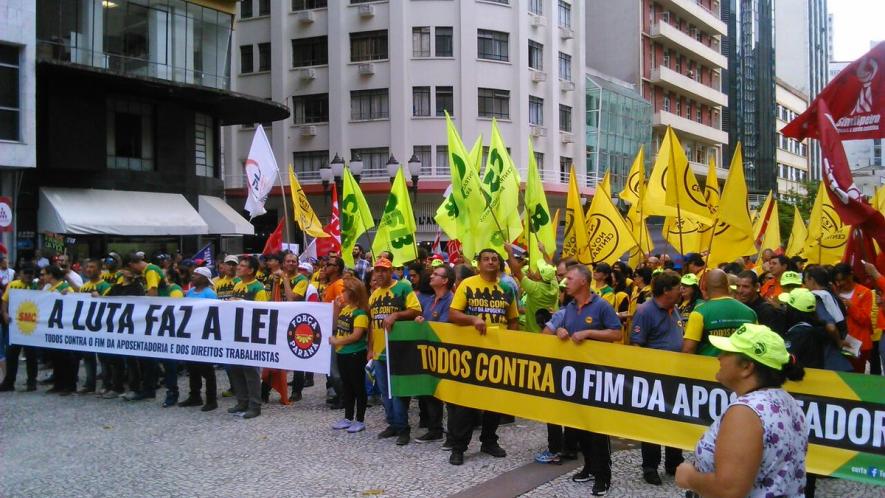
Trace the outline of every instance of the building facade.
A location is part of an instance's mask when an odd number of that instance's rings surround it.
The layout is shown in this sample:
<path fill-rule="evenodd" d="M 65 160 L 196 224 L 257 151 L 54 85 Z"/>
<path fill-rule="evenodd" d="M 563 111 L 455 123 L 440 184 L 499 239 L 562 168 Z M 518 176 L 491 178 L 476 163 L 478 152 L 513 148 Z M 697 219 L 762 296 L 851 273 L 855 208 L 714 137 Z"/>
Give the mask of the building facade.
<path fill-rule="evenodd" d="M 652 104 L 653 120 L 652 149 L 656 151 L 669 125 L 677 134 L 695 173 L 702 177 L 706 176 L 710 159 L 723 165 L 722 148 L 729 143 L 728 134 L 723 130 L 722 111 L 728 104 L 728 97 L 722 90 L 722 73 L 729 65 L 722 51 L 722 40 L 727 34 L 726 24 L 720 20 L 720 3 L 714 0 L 644 0 L 640 2 L 623 2 L 616 0 L 587 1 L 586 22 L 587 63 L 590 67 L 636 86 L 642 97 Z"/>
<path fill-rule="evenodd" d="M 776 193 L 780 195 L 791 193 L 802 195 L 807 193 L 804 184 L 809 178 L 808 139 L 801 141 L 781 135 L 780 130 L 807 108 L 808 104 L 808 97 L 782 80 L 776 79 L 776 114 L 777 146 L 776 158 L 777 164 L 777 186 Z"/>
<path fill-rule="evenodd" d="M 232 71 L 236 90 L 289 105 L 293 117 L 273 124 L 268 133 L 279 166 L 291 164 L 322 219 L 328 215 L 329 205 L 322 197 L 333 179 L 320 176 L 336 155 L 348 162 L 361 160 L 361 186 L 374 213 L 380 213 L 389 190 L 389 163 L 405 164 L 413 157 L 421 161 L 414 206 L 420 240 L 432 240 L 438 228 L 432 218 L 450 181 L 444 113 L 449 112 L 468 147 L 479 134 L 488 143 L 494 118 L 521 174 L 527 171 L 528 139 L 532 140 L 548 194 L 564 194 L 561 172 L 585 163 L 584 77 L 583 2 L 571 0 L 503 0 L 351 1 L 300 0 L 281 2 L 246 0 L 240 2 L 239 20 L 233 43 Z M 226 186 L 232 204 L 239 208 L 244 201 L 242 169 L 255 128 L 241 125 L 225 130 L 227 167 Z M 275 226 L 288 181 L 267 202 L 274 214 L 265 225 Z M 586 170 L 579 168 L 582 181 L 587 182 Z"/>
<path fill-rule="evenodd" d="M 221 125 L 286 118 L 289 112 L 282 106 L 231 92 L 229 74 L 230 41 L 236 1 L 164 1 L 40 0 L 36 12 L 36 168 L 25 173 L 18 197 L 20 230 L 30 232 L 37 247 L 73 253 L 79 257 L 94 256 L 110 249 L 192 253 L 202 244 L 221 235 L 250 233 L 252 227 L 224 203 L 220 129 Z"/>

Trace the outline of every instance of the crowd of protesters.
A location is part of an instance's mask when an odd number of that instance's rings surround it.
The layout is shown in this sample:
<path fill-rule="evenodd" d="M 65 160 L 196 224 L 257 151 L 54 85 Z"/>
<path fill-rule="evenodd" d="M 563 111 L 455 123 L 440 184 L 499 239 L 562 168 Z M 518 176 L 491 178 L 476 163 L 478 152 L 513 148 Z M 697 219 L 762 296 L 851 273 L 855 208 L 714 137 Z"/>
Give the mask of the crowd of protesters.
<path fill-rule="evenodd" d="M 366 430 L 365 415 L 368 405 L 382 404 L 386 423 L 377 438 L 392 438 L 396 444 L 440 443 L 454 466 L 463 464 L 474 427 L 480 427 L 480 451 L 499 458 L 507 453 L 498 443 L 497 428 L 508 417 L 423 397 L 417 398 L 418 426 L 427 430 L 413 438 L 409 416 L 411 399 L 389 396 L 384 335 L 396 321 L 436 321 L 471 327 L 483 335 L 490 326 L 553 335 L 565 342 L 602 341 L 670 351 L 720 357 L 722 372 L 733 372 L 723 383 L 745 389 L 778 388 L 788 376 L 765 371 L 784 363 L 784 372 L 808 367 L 881 375 L 884 358 L 880 340 L 885 317 L 880 301 L 885 279 L 872 264 L 864 265 L 871 287 L 860 284 L 848 264 L 805 266 L 804 259 L 764 251 L 757 262 L 739 261 L 708 269 L 702 254 L 689 254 L 675 261 L 668 254 L 646 255 L 636 269 L 624 263 L 585 265 L 571 258 L 557 259 L 548 254 L 530 270 L 523 252 L 507 247 L 504 254 L 485 248 L 473 262 L 420 249 L 417 261 L 395 262 L 389 252 L 372 256 L 356 245 L 351 268 L 336 254 L 316 260 L 300 260 L 296 254 L 224 255 L 212 269 L 206 263 L 163 254 L 114 254 L 73 262 L 65 254 L 20 263 L 15 270 L 0 256 L 6 373 L 0 391 L 14 391 L 21 358 L 26 365 L 22 391 L 36 391 L 41 384 L 50 386 L 45 392 L 61 396 L 93 394 L 102 399 L 120 398 L 131 402 L 156 398 L 159 387 L 166 389 L 162 407 L 200 407 L 203 412 L 219 408 L 216 370 L 224 369 L 228 387 L 220 395 L 237 399 L 228 412 L 250 419 L 261 415 L 262 404 L 269 402 L 274 376 L 281 376 L 292 392 L 281 392 L 281 401 L 300 401 L 303 389 L 314 384 L 313 373 L 262 371 L 256 368 L 22 347 L 8 344 L 9 289 L 39 289 L 58 293 L 83 292 L 96 296 L 157 296 L 229 300 L 332 302 L 336 333 L 328 340 L 335 349 L 331 373 L 325 381 L 327 405 L 344 413 L 331 429 L 356 433 Z M 603 496 L 612 482 L 609 436 L 549 424 L 547 448 L 534 458 L 541 463 L 557 464 L 583 454 L 585 465 L 572 479 L 577 482 L 593 481 L 592 495 Z M 733 336 L 737 330 L 778 342 L 791 354 L 789 363 L 751 356 Z M 814 478 L 805 476 L 765 476 L 752 489 L 785 491 L 776 495 L 814 495 Z M 663 470 L 685 485 L 710 486 L 698 469 L 679 471 L 684 457 L 678 448 L 663 448 Z M 646 482 L 660 486 L 661 447 L 643 442 L 641 474 Z M 178 375 L 189 377 L 189 394 L 179 397 Z M 724 363 L 729 354 L 743 354 L 740 364 Z M 52 371 L 39 379 L 40 369 Z M 794 447 L 803 443 L 791 437 Z"/>

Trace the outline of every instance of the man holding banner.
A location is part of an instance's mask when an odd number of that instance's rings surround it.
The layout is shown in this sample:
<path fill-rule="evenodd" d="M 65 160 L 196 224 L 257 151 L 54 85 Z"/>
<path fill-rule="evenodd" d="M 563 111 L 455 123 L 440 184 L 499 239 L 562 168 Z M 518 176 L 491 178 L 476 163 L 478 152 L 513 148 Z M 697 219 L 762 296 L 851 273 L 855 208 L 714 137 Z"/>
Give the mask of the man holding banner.
<path fill-rule="evenodd" d="M 237 400 L 237 404 L 227 412 L 241 416 L 245 419 L 250 419 L 261 415 L 261 381 L 258 367 L 240 365 L 232 366 L 229 371 L 231 385 Z M 260 301 L 269 301 L 264 285 L 254 277 L 260 265 L 256 257 L 250 256 L 241 259 L 237 268 L 237 276 L 241 279 L 234 287 L 231 294 L 233 299 L 237 300 Z"/>

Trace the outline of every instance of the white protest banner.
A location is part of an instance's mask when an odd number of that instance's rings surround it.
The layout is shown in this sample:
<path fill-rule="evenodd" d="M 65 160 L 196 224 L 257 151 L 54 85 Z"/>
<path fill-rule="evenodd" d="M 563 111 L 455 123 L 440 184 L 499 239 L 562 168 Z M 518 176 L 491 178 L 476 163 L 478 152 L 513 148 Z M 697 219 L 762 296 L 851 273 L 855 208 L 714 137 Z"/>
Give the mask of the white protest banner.
<path fill-rule="evenodd" d="M 64 295 L 42 291 L 10 290 L 10 343 L 27 346 L 222 364 L 243 365 L 329 374 L 332 349 L 327 340 L 333 330 L 332 305 L 327 303 L 224 301 L 205 299 L 179 299 L 159 297 L 108 297 L 94 298 L 87 294 L 75 293 Z"/>

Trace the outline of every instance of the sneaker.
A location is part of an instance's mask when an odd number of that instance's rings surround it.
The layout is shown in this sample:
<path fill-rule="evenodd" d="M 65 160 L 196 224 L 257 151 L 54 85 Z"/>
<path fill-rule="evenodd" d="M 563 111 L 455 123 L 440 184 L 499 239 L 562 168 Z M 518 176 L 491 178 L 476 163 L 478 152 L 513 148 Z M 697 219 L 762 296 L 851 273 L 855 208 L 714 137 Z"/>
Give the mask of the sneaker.
<path fill-rule="evenodd" d="M 481 452 L 485 453 L 497 458 L 501 458 L 506 457 L 506 451 L 496 443 L 492 444 L 482 445 L 480 449 Z"/>
<path fill-rule="evenodd" d="M 351 420 L 347 419 L 342 419 L 332 425 L 332 429 L 335 430 L 341 430 L 349 428 L 353 423 Z"/>
<path fill-rule="evenodd" d="M 178 407 L 190 407 L 199 406 L 203 404 L 201 397 L 194 397 L 190 396 L 184 400 L 178 403 Z"/>
<path fill-rule="evenodd" d="M 240 414 L 246 412 L 248 408 L 248 406 L 244 404 L 238 404 L 233 407 L 229 409 L 228 408 L 228 413 L 235 414 Z"/>
<path fill-rule="evenodd" d="M 410 429 L 405 429 L 400 431 L 397 437 L 396 441 L 396 445 L 401 446 L 408 445 L 411 439 L 410 436 Z"/>
<path fill-rule="evenodd" d="M 378 439 L 383 439 L 392 437 L 397 436 L 398 432 L 397 430 L 390 426 L 388 426 L 385 430 L 378 434 Z"/>
<path fill-rule="evenodd" d="M 457 451 L 453 450 L 450 456 L 449 461 L 450 465 L 462 465 L 464 461 L 464 455 L 462 451 Z"/>
<path fill-rule="evenodd" d="M 348 433 L 355 433 L 359 432 L 364 431 L 366 426 L 365 426 L 364 422 L 361 422 L 357 421 L 352 424 L 346 429 Z"/>
<path fill-rule="evenodd" d="M 257 417 L 261 415 L 261 411 L 260 408 L 251 408 L 244 412 L 242 416 L 243 419 L 249 419 Z"/>
<path fill-rule="evenodd" d="M 587 469 L 583 469 L 577 473 L 572 476 L 572 481 L 580 483 L 587 482 L 595 479 L 594 478 Z"/>
<path fill-rule="evenodd" d="M 599 479 L 594 482 L 591 493 L 592 496 L 605 496 L 611 485 L 610 479 Z"/>
<path fill-rule="evenodd" d="M 427 433 L 414 439 L 415 443 L 428 443 L 442 441 L 444 436 L 440 433 L 427 432 Z"/>
<path fill-rule="evenodd" d="M 235 394 L 231 391 L 233 390 L 226 390 L 222 392 L 222 397 L 225 398 L 233 397 L 234 395 Z"/>
<path fill-rule="evenodd" d="M 645 468 L 647 469 L 643 469 L 643 478 L 648 484 L 657 485 L 661 485 L 662 481 L 659 474 L 658 475 L 657 469 Z"/>
<path fill-rule="evenodd" d="M 217 402 L 214 400 L 207 400 L 205 404 L 201 407 L 201 411 L 204 412 L 212 411 L 218 408 Z"/>
<path fill-rule="evenodd" d="M 535 456 L 535 461 L 539 463 L 545 464 L 552 463 L 561 463 L 559 455 L 555 453 L 550 452 L 549 450 L 545 450 Z"/>

